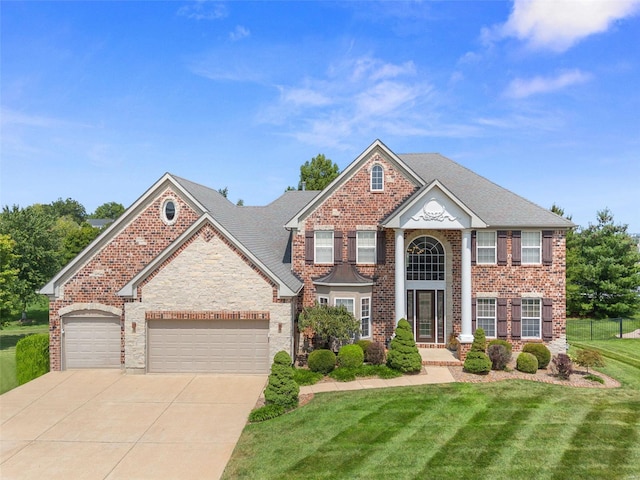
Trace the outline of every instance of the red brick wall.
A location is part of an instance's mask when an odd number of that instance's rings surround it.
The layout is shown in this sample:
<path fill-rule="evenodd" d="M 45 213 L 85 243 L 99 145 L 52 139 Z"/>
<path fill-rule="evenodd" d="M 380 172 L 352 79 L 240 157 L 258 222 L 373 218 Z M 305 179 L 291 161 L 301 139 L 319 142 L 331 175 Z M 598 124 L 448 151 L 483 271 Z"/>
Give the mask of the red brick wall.
<path fill-rule="evenodd" d="M 116 294 L 124 285 L 191 225 L 198 217 L 195 211 L 174 192 L 168 189 L 151 201 L 150 205 L 121 230 L 113 239 L 71 278 L 63 286 L 63 297 L 50 302 L 49 312 L 50 350 L 51 370 L 61 370 L 61 338 L 59 309 L 77 303 L 98 303 L 123 309 L 124 300 Z M 175 198 L 178 209 L 178 217 L 174 225 L 166 225 L 161 218 L 161 209 L 163 201 L 169 197 Z M 124 356 L 124 342 L 122 352 Z"/>
<path fill-rule="evenodd" d="M 375 226 L 417 190 L 416 186 L 379 154 L 374 154 L 371 158 L 364 162 L 360 169 L 339 188 L 306 219 L 304 230 L 313 230 L 316 225 L 333 226 L 335 231 L 343 231 L 343 259 L 347 262 L 347 232 L 355 230 L 358 225 Z M 390 229 L 386 233 L 386 263 L 382 265 L 357 265 L 358 270 L 363 276 L 376 277 L 377 281 L 373 288 L 372 309 L 372 332 L 374 341 L 383 341 L 392 335 L 395 327 L 394 298 L 394 232 Z M 306 265 L 305 260 L 305 239 L 304 232 L 300 235 L 294 235 L 292 251 L 293 270 L 304 282 L 302 306 L 311 306 L 316 300 L 316 292 L 311 279 L 325 275 L 332 269 L 332 265 Z M 370 192 L 370 170 L 374 163 L 382 165 L 384 169 L 384 192 Z M 334 215 L 334 211 L 339 212 L 338 216 Z"/>

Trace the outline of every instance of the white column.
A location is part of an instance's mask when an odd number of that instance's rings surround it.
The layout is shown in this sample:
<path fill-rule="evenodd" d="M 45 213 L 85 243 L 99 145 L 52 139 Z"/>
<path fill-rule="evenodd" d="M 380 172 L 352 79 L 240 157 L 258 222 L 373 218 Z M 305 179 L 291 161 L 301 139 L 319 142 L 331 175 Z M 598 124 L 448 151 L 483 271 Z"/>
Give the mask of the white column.
<path fill-rule="evenodd" d="M 404 235 L 404 230 L 400 229 L 395 229 L 395 316 L 396 324 L 401 319 L 406 317 L 405 308 L 405 284 L 404 280 L 405 276 L 405 258 Z"/>
<path fill-rule="evenodd" d="M 473 341 L 472 326 L 472 286 L 471 263 L 471 230 L 463 230 L 462 235 L 461 270 L 461 317 L 462 327 L 459 339 L 461 343 L 470 343 Z"/>

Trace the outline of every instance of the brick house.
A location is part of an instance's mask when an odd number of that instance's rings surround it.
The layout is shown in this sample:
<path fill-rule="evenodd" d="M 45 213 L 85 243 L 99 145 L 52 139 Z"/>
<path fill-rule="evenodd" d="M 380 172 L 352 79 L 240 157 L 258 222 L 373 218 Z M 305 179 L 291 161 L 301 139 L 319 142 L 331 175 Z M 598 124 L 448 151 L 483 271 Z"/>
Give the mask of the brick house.
<path fill-rule="evenodd" d="M 302 307 L 316 303 L 346 306 L 361 322 L 361 337 L 385 343 L 392 335 L 398 319 L 407 318 L 413 326 L 416 341 L 424 347 L 443 347 L 452 334 L 460 339 L 465 353 L 477 325 L 484 328 L 488 337 L 506 338 L 518 349 L 524 341 L 543 341 L 555 352 L 565 348 L 565 233 L 572 223 L 504 189 L 439 154 L 396 154 L 376 140 L 323 191 L 289 191 L 265 207 L 236 207 L 215 190 L 166 173 L 117 220 L 40 291 L 50 297 L 51 369 L 110 367 L 142 372 L 172 372 L 187 371 L 249 373 L 266 372 L 275 353 L 283 349 L 294 355 L 297 348 L 296 318 Z"/>

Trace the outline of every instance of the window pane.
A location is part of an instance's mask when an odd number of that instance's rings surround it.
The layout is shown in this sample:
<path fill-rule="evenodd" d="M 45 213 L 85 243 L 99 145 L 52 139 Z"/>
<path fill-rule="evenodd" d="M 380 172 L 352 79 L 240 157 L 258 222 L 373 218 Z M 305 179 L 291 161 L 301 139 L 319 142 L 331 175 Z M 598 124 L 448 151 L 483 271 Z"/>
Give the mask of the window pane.
<path fill-rule="evenodd" d="M 357 263 L 365 263 L 372 264 L 376 262 L 376 253 L 375 249 L 376 243 L 376 231 L 357 231 Z"/>
<path fill-rule="evenodd" d="M 441 244 L 436 240 L 430 237 L 419 237 L 410 243 L 407 249 L 406 268 L 406 280 L 445 280 L 445 265 L 444 250 Z"/>
<path fill-rule="evenodd" d="M 335 299 L 335 306 L 345 306 L 346 309 L 352 314 L 354 314 L 354 299 Z"/>
<path fill-rule="evenodd" d="M 370 337 L 370 298 L 361 298 L 361 337 Z"/>
<path fill-rule="evenodd" d="M 479 246 L 488 246 L 495 247 L 496 243 L 496 236 L 495 232 L 477 232 L 476 237 L 478 247 Z"/>
<path fill-rule="evenodd" d="M 476 299 L 476 328 L 483 328 L 487 337 L 496 337 L 496 299 Z"/>
<path fill-rule="evenodd" d="M 541 309 L 541 304 L 539 299 L 522 299 L 522 337 L 531 337 L 540 338 Z"/>
<path fill-rule="evenodd" d="M 333 255 L 333 231 L 315 231 L 315 263 L 333 263 L 334 260 Z"/>
<path fill-rule="evenodd" d="M 380 165 L 376 165 L 372 168 L 371 175 L 371 190 L 383 190 L 383 170 Z"/>
<path fill-rule="evenodd" d="M 523 247 L 534 246 L 540 246 L 540 232 L 521 232 L 521 243 Z"/>

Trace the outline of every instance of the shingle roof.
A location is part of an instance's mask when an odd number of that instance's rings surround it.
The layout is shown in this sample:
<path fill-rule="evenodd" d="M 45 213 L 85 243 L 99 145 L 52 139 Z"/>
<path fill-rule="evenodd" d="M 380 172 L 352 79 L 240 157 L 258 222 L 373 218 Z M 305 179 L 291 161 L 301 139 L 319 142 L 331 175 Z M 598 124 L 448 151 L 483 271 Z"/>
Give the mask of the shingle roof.
<path fill-rule="evenodd" d="M 437 179 L 490 227 L 516 227 L 520 228 L 529 227 L 567 228 L 572 227 L 573 223 L 534 203 L 494 183 L 463 166 L 437 153 L 427 153 L 423 154 L 401 154 L 397 155 L 401 160 L 428 184 Z"/>
<path fill-rule="evenodd" d="M 290 232 L 283 227 L 288 220 L 314 198 L 320 192 L 316 191 L 288 191 L 271 203 L 265 206 L 237 206 L 230 202 L 217 191 L 179 177 L 172 177 L 208 211 L 234 238 L 238 242 L 251 252 L 274 274 L 293 291 L 297 291 L 302 287 L 302 283 L 291 271 Z"/>

